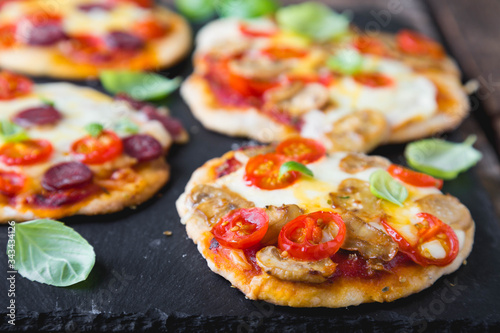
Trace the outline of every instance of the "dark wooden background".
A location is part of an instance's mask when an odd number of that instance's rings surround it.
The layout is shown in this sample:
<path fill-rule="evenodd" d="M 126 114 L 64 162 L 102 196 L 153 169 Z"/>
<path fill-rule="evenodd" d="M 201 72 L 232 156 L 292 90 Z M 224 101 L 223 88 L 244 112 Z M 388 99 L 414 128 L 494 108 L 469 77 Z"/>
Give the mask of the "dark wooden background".
<path fill-rule="evenodd" d="M 482 184 L 486 188 L 492 199 L 497 215 L 500 216 L 500 167 L 499 163 L 500 151 L 500 65 L 496 65 L 500 60 L 500 0 L 333 0 L 318 0 L 336 9 L 343 10 L 369 8 L 373 20 L 369 26 L 360 28 L 379 29 L 383 30 L 393 18 L 407 20 L 411 26 L 416 26 L 421 32 L 442 42 L 457 61 L 464 74 L 463 81 L 473 80 L 479 84 L 479 89 L 471 98 L 472 109 L 470 117 L 461 125 L 460 131 L 465 134 L 474 134 L 478 136 L 477 148 L 481 150 L 484 156 L 477 168 Z M 298 0 L 281 0 L 281 4 L 287 4 L 305 2 Z M 159 0 L 168 5 L 172 5 L 174 0 Z"/>

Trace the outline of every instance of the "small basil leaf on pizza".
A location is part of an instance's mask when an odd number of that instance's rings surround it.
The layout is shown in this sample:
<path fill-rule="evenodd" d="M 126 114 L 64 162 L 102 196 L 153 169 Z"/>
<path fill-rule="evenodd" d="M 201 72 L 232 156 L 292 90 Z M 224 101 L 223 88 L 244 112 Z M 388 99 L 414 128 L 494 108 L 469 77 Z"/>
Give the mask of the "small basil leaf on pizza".
<path fill-rule="evenodd" d="M 387 171 L 383 170 L 377 170 L 371 174 L 369 180 L 371 193 L 377 197 L 386 200 L 395 204 L 402 207 L 404 202 L 408 196 L 408 192 L 405 186 L 393 178 Z"/>
<path fill-rule="evenodd" d="M 295 161 L 289 161 L 282 164 L 279 170 L 279 178 L 281 178 L 287 173 L 293 171 L 299 172 L 310 177 L 314 177 L 314 175 L 312 171 L 303 164 Z"/>
<path fill-rule="evenodd" d="M 95 264 L 95 254 L 92 246 L 79 234 L 73 229 L 55 220 L 41 219 L 15 225 L 15 268 L 20 275 L 30 280 L 55 286 L 63 287 L 73 285 L 86 279 Z"/>
<path fill-rule="evenodd" d="M 40 98 L 43 104 L 47 105 L 48 106 L 54 107 L 55 103 L 51 100 L 45 97 L 41 96 Z"/>
<path fill-rule="evenodd" d="M 471 135 L 462 143 L 457 143 L 449 142 L 439 139 L 428 139 L 422 140 L 408 144 L 405 150 L 405 156 L 409 165 L 415 169 L 433 176 L 447 180 L 456 178 L 458 174 L 474 166 L 482 157 L 482 153 L 472 147 L 476 140 L 476 136 Z"/>
<path fill-rule="evenodd" d="M 193 21 L 198 22 L 206 20 L 215 15 L 214 0 L 176 0 L 175 4 L 180 13 L 187 17 L 189 20 Z"/>
<path fill-rule="evenodd" d="M 20 142 L 29 139 L 29 137 L 25 130 L 21 127 L 7 120 L 2 120 L 0 123 L 0 136 L 3 142 Z"/>
<path fill-rule="evenodd" d="M 96 123 L 91 123 L 85 126 L 85 130 L 89 133 L 89 135 L 93 137 L 97 137 L 101 134 L 104 129 L 104 127 L 102 124 Z"/>
<path fill-rule="evenodd" d="M 314 2 L 307 2 L 300 4 L 287 6 L 278 10 L 276 14 L 276 18 L 279 25 L 282 29 L 307 36 L 308 37 L 321 42 L 336 38 L 341 36 L 348 32 L 349 23 L 349 19 L 345 16 L 337 13 L 332 10 L 326 5 Z"/>
<path fill-rule="evenodd" d="M 327 66 L 332 70 L 339 73 L 347 75 L 352 75 L 357 73 L 361 71 L 364 62 L 363 57 L 360 53 L 353 49 L 345 49 L 339 51 L 333 56 L 329 58 L 327 62 Z"/>
<path fill-rule="evenodd" d="M 105 89 L 109 92 L 114 94 L 121 93 L 125 93 L 134 99 L 139 101 L 156 100 L 164 98 L 177 89 L 181 82 L 180 78 L 169 79 L 157 74 L 153 73 L 130 71 L 103 71 L 100 76 L 100 79 Z"/>
<path fill-rule="evenodd" d="M 119 132 L 125 134 L 136 134 L 140 131 L 138 125 L 131 121 L 130 119 L 126 118 L 122 118 L 117 121 L 117 122 L 113 127 L 116 132 Z"/>
<path fill-rule="evenodd" d="M 215 2 L 215 8 L 218 13 L 221 17 L 230 17 L 249 18 L 253 18 L 271 14 L 275 12 L 279 7 L 278 1 L 274 0 L 254 0 L 250 1 L 232 0 L 220 0 Z"/>

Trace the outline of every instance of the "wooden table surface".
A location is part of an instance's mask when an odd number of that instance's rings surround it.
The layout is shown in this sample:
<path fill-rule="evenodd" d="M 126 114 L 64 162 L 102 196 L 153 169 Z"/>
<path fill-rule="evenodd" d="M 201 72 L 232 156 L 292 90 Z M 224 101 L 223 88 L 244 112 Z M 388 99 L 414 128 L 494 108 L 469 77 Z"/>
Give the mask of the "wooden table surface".
<path fill-rule="evenodd" d="M 490 195 L 498 218 L 500 216 L 500 68 L 497 63 L 500 52 L 500 24 L 498 18 L 500 14 L 500 1 L 496 0 L 333 0 L 319 0 L 324 3 L 341 10 L 368 8 L 373 19 L 364 29 L 383 29 L 393 19 L 403 20 L 425 34 L 442 42 L 456 59 L 464 74 L 464 81 L 473 80 L 479 83 L 480 87 L 479 91 L 471 97 L 472 113 L 460 127 L 460 132 L 466 134 L 475 134 L 479 137 L 476 146 L 483 154 L 483 158 L 476 168 L 482 183 Z M 280 0 L 284 4 L 299 3 L 304 1 L 296 0 Z M 161 2 L 172 5 L 173 0 L 161 0 Z"/>

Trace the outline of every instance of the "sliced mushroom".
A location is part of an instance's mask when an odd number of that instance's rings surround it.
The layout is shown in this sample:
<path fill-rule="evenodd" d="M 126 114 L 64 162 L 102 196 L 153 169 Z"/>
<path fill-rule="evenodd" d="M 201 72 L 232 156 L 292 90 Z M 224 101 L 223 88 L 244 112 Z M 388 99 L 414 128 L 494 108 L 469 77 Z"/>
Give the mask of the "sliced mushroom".
<path fill-rule="evenodd" d="M 450 195 L 436 194 L 430 194 L 416 201 L 422 211 L 432 214 L 450 226 L 466 230 L 472 226 L 472 219 L 469 210 L 456 198 Z"/>
<path fill-rule="evenodd" d="M 294 204 L 289 205 L 282 205 L 281 207 L 271 206 L 266 206 L 266 212 L 269 218 L 269 225 L 268 230 L 264 237 L 261 241 L 261 244 L 266 245 L 271 245 L 277 243 L 279 234 L 283 226 L 292 220 L 299 216 L 303 214 L 304 212 L 300 207 Z"/>
<path fill-rule="evenodd" d="M 293 115 L 300 115 L 309 111 L 322 109 L 329 101 L 329 96 L 327 88 L 322 85 L 317 83 L 313 83 L 305 85 L 299 82 L 292 82 L 294 83 L 273 89 L 266 95 L 266 100 L 268 104 L 277 105 L 279 109 L 286 110 Z"/>
<path fill-rule="evenodd" d="M 386 159 L 382 157 L 376 156 L 368 156 L 361 154 L 351 153 L 346 156 L 340 161 L 339 166 L 342 171 L 350 174 L 354 174 L 365 170 L 369 168 L 375 167 L 379 167 L 385 169 L 390 166 L 390 162 Z"/>
<path fill-rule="evenodd" d="M 232 60 L 229 65 L 231 70 L 235 73 L 239 75 L 250 79 L 261 80 L 267 80 L 274 79 L 278 76 L 286 71 L 290 68 L 289 64 L 285 61 L 279 61 L 273 60 L 263 57 L 256 58 L 248 57 L 243 57 L 243 58 Z"/>
<path fill-rule="evenodd" d="M 258 251 L 256 255 L 257 263 L 266 273 L 282 280 L 298 282 L 319 283 L 325 282 L 335 271 L 337 265 L 329 258 L 324 259 L 317 261 L 304 261 L 282 256 L 280 250 L 273 246 L 268 246 Z"/>
<path fill-rule="evenodd" d="M 210 226 L 218 222 L 220 218 L 227 214 L 234 209 L 243 208 L 249 208 L 254 207 L 253 203 L 246 200 L 237 194 L 224 187 L 222 188 L 218 188 L 208 185 L 197 185 L 192 190 L 188 198 L 196 212 L 205 218 L 206 221 Z"/>
<path fill-rule="evenodd" d="M 343 151 L 366 152 L 371 150 L 387 139 L 389 132 L 389 126 L 385 117 L 382 113 L 374 111 L 366 110 L 364 111 L 358 111 L 343 117 L 333 124 L 333 130 L 327 134 L 332 144 L 331 151 Z"/>
<path fill-rule="evenodd" d="M 379 220 L 379 218 L 385 213 L 381 207 L 381 200 L 373 195 L 370 190 L 368 182 L 354 178 L 349 178 L 342 181 L 339 185 L 337 192 L 333 193 L 330 193 L 333 208 L 337 208 L 343 211 L 349 212 L 368 222 L 374 222 Z"/>
<path fill-rule="evenodd" d="M 364 258 L 379 259 L 386 261 L 390 261 L 396 254 L 398 250 L 398 246 L 389 235 L 372 226 L 353 214 L 347 212 L 342 214 L 341 215 L 347 230 L 346 237 L 342 246 L 343 249 L 354 251 L 358 251 Z"/>

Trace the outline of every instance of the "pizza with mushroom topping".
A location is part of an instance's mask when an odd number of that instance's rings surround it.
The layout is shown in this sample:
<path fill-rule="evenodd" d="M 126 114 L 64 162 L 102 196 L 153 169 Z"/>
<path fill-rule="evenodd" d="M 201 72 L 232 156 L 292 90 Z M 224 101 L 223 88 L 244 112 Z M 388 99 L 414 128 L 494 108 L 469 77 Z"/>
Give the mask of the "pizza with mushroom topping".
<path fill-rule="evenodd" d="M 152 0 L 74 0 L 56 1 L 34 0 L 5 0 L 0 3 L 0 67 L 25 74 L 73 79 L 84 79 L 98 76 L 100 71 L 106 69 L 146 70 L 172 66 L 188 53 L 191 43 L 191 29 L 183 18 L 163 7 L 155 6 Z"/>
<path fill-rule="evenodd" d="M 307 138 L 293 137 L 277 145 L 241 148 L 209 161 L 195 171 L 177 203 L 177 208 L 188 235 L 197 245 L 211 270 L 223 276 L 250 299 L 297 307 L 341 307 L 370 302 L 389 302 L 418 292 L 432 285 L 437 279 L 458 269 L 472 250 L 475 226 L 468 209 L 453 196 L 441 192 L 442 180 L 393 164 L 385 158 L 358 153 L 336 152 L 328 154 L 319 142 Z"/>
<path fill-rule="evenodd" d="M 117 95 L 114 99 L 95 90 L 66 83 L 33 84 L 28 78 L 2 70 L 0 79 L 0 222 L 29 220 L 37 218 L 58 218 L 78 214 L 92 215 L 114 212 L 143 202 L 155 194 L 169 179 L 169 168 L 165 160 L 165 156 L 173 142 L 183 142 L 187 140 L 187 133 L 179 121 L 169 116 L 167 108 L 159 108 L 147 103 L 136 101 L 125 95 Z"/>
<path fill-rule="evenodd" d="M 442 46 L 424 35 L 405 29 L 394 35 L 382 33 L 368 35 L 349 25 L 340 37 L 317 41 L 297 32 L 283 29 L 273 17 L 248 20 L 226 18 L 211 22 L 198 33 L 194 61 L 195 72 L 184 82 L 181 93 L 196 117 L 207 128 L 227 135 L 248 137 L 263 142 L 279 141 L 291 136 L 299 135 L 321 141 L 329 151 L 349 151 L 366 152 L 383 143 L 403 142 L 424 137 L 455 128 L 466 116 L 469 108 L 467 96 L 460 82 L 460 74 L 453 60 L 447 56 Z"/>

